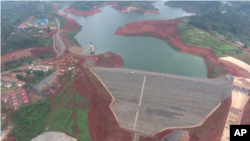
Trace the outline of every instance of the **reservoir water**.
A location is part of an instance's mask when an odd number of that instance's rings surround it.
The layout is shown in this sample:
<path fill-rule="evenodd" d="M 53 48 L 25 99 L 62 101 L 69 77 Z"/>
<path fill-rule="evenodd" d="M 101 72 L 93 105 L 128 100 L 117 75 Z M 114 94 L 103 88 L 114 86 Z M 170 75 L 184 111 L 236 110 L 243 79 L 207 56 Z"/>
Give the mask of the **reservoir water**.
<path fill-rule="evenodd" d="M 155 2 L 154 5 L 159 9 L 161 14 L 157 15 L 141 15 L 138 13 L 131 13 L 125 14 L 121 13 L 117 10 L 113 9 L 110 5 L 99 8 L 102 12 L 88 17 L 79 17 L 74 15 L 70 13 L 67 13 L 67 17 L 74 19 L 82 26 L 81 30 L 75 37 L 79 43 L 84 49 L 88 48 L 90 42 L 93 42 L 95 49 L 95 54 L 106 52 L 113 52 L 119 55 L 123 58 L 125 64 L 124 67 L 127 68 L 142 70 L 156 72 L 166 73 L 180 75 L 195 77 L 207 77 L 207 70 L 204 62 L 202 58 L 194 56 L 187 54 L 183 54 L 178 52 L 174 50 L 164 41 L 153 37 L 137 36 L 124 36 L 114 35 L 117 28 L 121 27 L 128 23 L 139 21 L 152 20 L 164 20 L 173 19 L 185 16 L 193 15 L 186 12 L 179 8 L 172 8 L 164 5 L 163 1 L 159 2 Z M 60 13 L 66 13 L 61 9 L 57 11 Z"/>

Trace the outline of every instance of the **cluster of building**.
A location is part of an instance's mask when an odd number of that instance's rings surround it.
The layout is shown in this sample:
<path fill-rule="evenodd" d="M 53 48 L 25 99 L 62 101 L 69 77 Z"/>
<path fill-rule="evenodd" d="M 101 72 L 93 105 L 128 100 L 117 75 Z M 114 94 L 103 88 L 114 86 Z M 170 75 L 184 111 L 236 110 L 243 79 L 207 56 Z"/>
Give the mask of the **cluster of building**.
<path fill-rule="evenodd" d="M 1 80 L 2 78 L 2 81 L 8 81 L 3 84 L 3 82 L 1 82 L 1 86 L 3 86 L 7 88 L 8 88 L 12 87 L 12 83 L 16 83 L 16 85 L 20 87 L 24 85 L 26 83 L 23 81 L 18 81 L 18 79 L 14 77 L 11 78 L 7 76 L 2 76 Z"/>
<path fill-rule="evenodd" d="M 35 21 L 31 20 L 32 18 L 32 16 L 30 16 L 28 22 L 24 22 L 20 24 L 17 28 L 19 29 L 23 29 L 23 30 L 30 27 L 34 27 L 38 28 L 38 27 L 42 28 L 46 28 L 48 24 L 49 23 L 47 18 L 41 19 L 35 19 Z M 33 17 L 34 19 L 34 16 Z"/>
<path fill-rule="evenodd" d="M 11 97 L 11 101 L 14 107 L 15 106 L 19 106 L 19 100 L 18 102 L 17 91 L 16 93 L 13 89 L 11 92 L 10 90 L 10 95 L 6 94 L 7 95 L 1 95 L 1 100 L 5 102 L 7 102 L 9 98 L 9 96 Z M 20 95 L 22 100 L 22 103 L 25 104 L 29 102 L 29 100 L 25 89 L 20 89 L 19 92 Z"/>
<path fill-rule="evenodd" d="M 49 71 L 49 67 L 47 66 L 35 66 L 32 68 L 31 66 L 29 69 L 33 68 L 31 69 L 34 71 L 43 71 L 45 73 Z"/>

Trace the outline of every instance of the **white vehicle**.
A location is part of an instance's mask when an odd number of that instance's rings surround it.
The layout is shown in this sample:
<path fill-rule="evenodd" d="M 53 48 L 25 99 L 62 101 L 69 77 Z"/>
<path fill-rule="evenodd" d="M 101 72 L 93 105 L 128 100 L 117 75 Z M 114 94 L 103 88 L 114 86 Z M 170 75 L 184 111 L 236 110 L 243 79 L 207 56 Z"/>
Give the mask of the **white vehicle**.
<path fill-rule="evenodd" d="M 129 72 L 132 74 L 134 74 L 134 72 Z"/>

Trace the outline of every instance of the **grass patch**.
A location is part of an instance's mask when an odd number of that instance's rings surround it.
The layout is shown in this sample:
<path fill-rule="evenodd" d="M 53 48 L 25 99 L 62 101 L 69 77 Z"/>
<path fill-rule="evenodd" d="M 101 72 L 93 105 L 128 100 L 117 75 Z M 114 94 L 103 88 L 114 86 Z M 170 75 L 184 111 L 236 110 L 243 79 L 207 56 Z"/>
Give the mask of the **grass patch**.
<path fill-rule="evenodd" d="M 64 129 L 67 122 L 70 117 L 70 115 L 71 115 L 73 111 L 72 109 L 68 109 L 61 107 L 59 108 L 54 110 L 55 113 L 54 113 L 49 125 L 49 130 L 54 131 L 59 131 L 63 132 L 63 128 Z"/>
<path fill-rule="evenodd" d="M 76 123 L 73 119 L 72 117 L 67 125 L 66 129 L 65 127 L 65 133 L 66 131 L 69 135 L 74 136 L 75 136 L 72 131 L 72 128 Z"/>
<path fill-rule="evenodd" d="M 89 100 L 83 97 L 78 94 L 75 96 L 75 102 L 77 103 L 78 102 L 87 101 Z"/>
<path fill-rule="evenodd" d="M 66 33 L 66 38 L 71 41 L 73 41 L 73 44 L 76 46 L 81 46 L 75 38 L 74 38 L 78 32 L 78 31 L 74 32 L 71 33 L 67 34 Z"/>
<path fill-rule="evenodd" d="M 46 131 L 45 128 L 46 123 L 50 113 L 50 102 L 47 98 L 45 101 L 45 102 L 38 101 L 37 103 L 31 106 L 32 105 L 24 106 L 26 107 L 21 107 L 20 110 L 15 112 L 11 117 L 13 122 L 15 126 L 18 126 L 18 128 L 12 128 L 15 130 L 10 134 L 13 135 L 14 135 L 16 140 L 23 141 L 27 141 L 32 139 L 33 138 Z"/>
<path fill-rule="evenodd" d="M 78 140 L 81 141 L 90 141 L 89 131 L 88 122 L 88 114 L 89 110 L 82 109 L 76 108 L 76 113 L 77 125 L 79 129 L 79 133 Z"/>
<path fill-rule="evenodd" d="M 60 27 L 61 28 L 65 27 L 64 26 L 67 22 L 66 18 L 64 17 L 58 16 L 58 19 Z"/>
<path fill-rule="evenodd" d="M 207 32 L 189 25 L 182 23 L 178 23 L 179 34 L 185 44 L 193 46 L 202 47 L 209 47 L 216 50 L 215 52 L 217 55 L 218 56 L 222 57 L 223 55 L 221 54 L 226 54 L 233 55 L 237 53 L 237 52 L 240 53 L 239 49 L 236 47 L 225 43 L 218 40 L 214 38 Z"/>
<path fill-rule="evenodd" d="M 46 40 L 44 42 L 44 46 L 49 46 L 52 42 L 52 40 L 50 39 L 45 38 Z"/>

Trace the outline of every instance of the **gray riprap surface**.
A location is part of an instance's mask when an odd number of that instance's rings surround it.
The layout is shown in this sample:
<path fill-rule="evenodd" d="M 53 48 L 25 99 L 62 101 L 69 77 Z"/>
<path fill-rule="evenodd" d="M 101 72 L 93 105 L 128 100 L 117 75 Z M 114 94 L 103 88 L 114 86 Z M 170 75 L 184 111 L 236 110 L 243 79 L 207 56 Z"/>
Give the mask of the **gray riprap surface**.
<path fill-rule="evenodd" d="M 50 131 L 52 132 L 45 132 L 32 139 L 31 141 L 77 141 L 77 139 L 67 135 L 65 133 Z"/>
<path fill-rule="evenodd" d="M 35 84 L 32 85 L 32 88 L 38 93 L 42 92 L 42 90 L 44 90 L 55 76 L 56 76 L 56 72 L 54 72 L 44 78 L 39 82 Z"/>
<path fill-rule="evenodd" d="M 120 126 L 128 130 L 131 130 L 149 135 L 155 135 L 159 130 L 170 127 L 179 127 L 194 126 L 200 124 L 208 114 L 212 112 L 221 102 L 231 95 L 231 83 L 224 76 L 216 79 L 206 79 L 186 77 L 164 74 L 160 74 L 141 71 L 126 69 L 106 69 L 92 68 L 93 72 L 101 79 L 104 84 L 111 92 L 115 99 L 114 103 L 111 106 L 115 113 L 119 121 Z M 142 98 L 140 107 L 139 104 L 144 75 L 146 78 Z M 129 74 L 132 70 L 135 74 Z M 138 116 L 136 121 L 136 114 L 138 111 Z M 151 74 L 157 75 L 153 78 Z"/>

